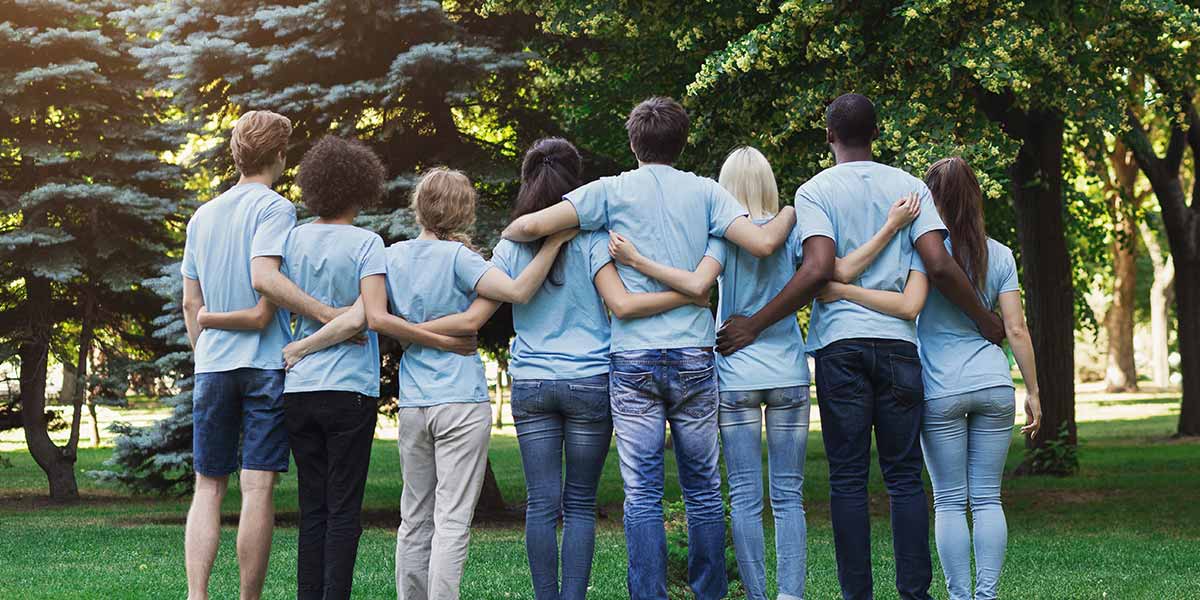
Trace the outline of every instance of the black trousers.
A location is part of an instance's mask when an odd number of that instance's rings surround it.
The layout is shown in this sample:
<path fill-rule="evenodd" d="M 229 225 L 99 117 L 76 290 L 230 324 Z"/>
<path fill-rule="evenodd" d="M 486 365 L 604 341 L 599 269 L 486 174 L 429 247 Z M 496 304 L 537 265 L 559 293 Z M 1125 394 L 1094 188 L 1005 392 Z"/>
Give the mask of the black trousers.
<path fill-rule="evenodd" d="M 351 392 L 322 391 L 284 394 L 285 413 L 289 439 L 298 473 L 300 520 L 297 563 L 298 599 L 349 599 L 359 539 L 362 533 L 361 512 L 377 414 L 377 399 Z"/>

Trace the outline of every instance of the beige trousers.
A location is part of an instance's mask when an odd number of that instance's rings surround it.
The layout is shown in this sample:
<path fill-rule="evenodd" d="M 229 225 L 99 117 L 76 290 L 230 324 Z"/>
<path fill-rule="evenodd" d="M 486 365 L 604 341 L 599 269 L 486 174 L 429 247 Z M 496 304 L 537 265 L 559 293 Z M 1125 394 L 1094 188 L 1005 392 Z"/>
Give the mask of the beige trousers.
<path fill-rule="evenodd" d="M 399 600 L 457 600 L 467 554 L 471 522 L 481 489 L 486 467 L 492 414 L 489 403 L 456 403 L 423 408 L 400 408 L 399 413 L 399 444 L 403 481 L 401 516 L 396 552 L 396 586 Z"/>

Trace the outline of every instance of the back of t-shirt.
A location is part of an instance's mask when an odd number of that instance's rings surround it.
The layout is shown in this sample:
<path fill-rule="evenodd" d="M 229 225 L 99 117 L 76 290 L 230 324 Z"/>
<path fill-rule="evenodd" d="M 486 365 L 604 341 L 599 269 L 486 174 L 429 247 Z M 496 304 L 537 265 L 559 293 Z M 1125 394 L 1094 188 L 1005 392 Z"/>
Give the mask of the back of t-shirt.
<path fill-rule="evenodd" d="M 646 258 L 677 268 L 694 270 L 705 255 L 709 236 L 723 237 L 726 229 L 736 218 L 747 214 L 732 196 L 715 181 L 665 165 L 649 164 L 616 176 L 602 178 L 567 194 L 566 199 L 575 206 L 582 230 L 607 229 L 628 237 Z M 714 319 L 708 308 L 686 305 L 650 317 L 613 320 L 611 351 L 615 352 L 649 349 L 664 349 L 713 346 L 715 339 Z M 668 291 L 667 286 L 629 267 L 617 264 L 617 269 L 627 289 L 633 293 Z"/>
<path fill-rule="evenodd" d="M 189 222 L 182 269 L 183 276 L 200 282 L 206 309 L 211 312 L 225 312 L 251 308 L 257 304 L 259 296 L 252 287 L 250 264 L 252 258 L 262 256 L 282 256 L 289 233 L 295 224 L 295 208 L 291 203 L 261 183 L 237 185 L 199 208 Z M 283 369 L 282 349 L 290 340 L 286 313 L 279 311 L 271 325 L 260 331 L 204 330 L 198 339 L 195 350 L 195 373 L 219 372 L 242 368 Z"/>
<path fill-rule="evenodd" d="M 866 242 L 882 228 L 892 205 L 905 194 L 917 193 L 922 210 L 916 220 L 894 237 L 853 284 L 864 288 L 898 292 L 903 290 L 910 271 L 923 269 L 913 244 L 920 236 L 932 231 L 946 232 L 928 189 L 922 181 L 899 169 L 870 161 L 842 163 L 823 171 L 800 187 L 796 194 L 797 227 L 801 230 L 801 242 L 817 234 L 834 239 L 838 257 L 844 257 Z M 839 340 L 857 338 L 892 339 L 917 343 L 915 323 L 883 314 L 845 300 L 830 303 L 814 302 L 807 346 L 811 353 Z"/>
<path fill-rule="evenodd" d="M 476 297 L 475 287 L 479 280 L 492 266 L 475 252 L 458 242 L 419 239 L 397 242 L 385 251 L 390 311 L 413 323 L 421 323 L 466 310 Z M 399 365 L 399 407 L 424 407 L 450 403 L 489 402 L 488 390 L 482 362 L 478 355 L 465 356 L 429 347 L 413 344 L 405 350 Z"/>

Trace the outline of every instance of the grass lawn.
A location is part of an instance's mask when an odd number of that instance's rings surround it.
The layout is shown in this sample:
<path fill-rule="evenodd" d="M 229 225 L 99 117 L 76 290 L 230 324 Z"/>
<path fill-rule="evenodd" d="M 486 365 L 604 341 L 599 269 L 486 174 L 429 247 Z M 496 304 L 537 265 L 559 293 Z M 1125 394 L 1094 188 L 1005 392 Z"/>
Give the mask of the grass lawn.
<path fill-rule="evenodd" d="M 1125 413 L 1113 419 L 1107 411 L 1130 406 L 1162 406 L 1163 402 L 1111 399 L 1095 401 L 1098 419 L 1080 423 L 1082 473 L 1073 478 L 1020 478 L 1006 482 L 1005 497 L 1010 533 L 1009 551 L 1001 586 L 1001 597 L 1026 599 L 1127 598 L 1165 599 L 1200 598 L 1200 443 L 1169 440 L 1178 419 L 1167 410 L 1146 418 Z M 81 476 L 85 500 L 74 506 L 48 505 L 44 500 L 45 478 L 24 450 L 7 447 L 0 455 L 14 464 L 0 470 L 0 598 L 183 598 L 186 594 L 182 556 L 184 499 L 131 498 L 119 490 L 101 487 Z M 372 524 L 363 536 L 356 570 L 356 597 L 394 599 L 393 556 L 401 486 L 395 440 L 379 439 L 375 444 L 366 501 Z M 462 598 L 532 598 L 520 524 L 483 523 L 474 532 Z M 838 598 L 828 506 L 827 466 L 818 429 L 810 437 L 805 491 L 809 528 L 809 598 Z M 621 485 L 613 450 L 603 478 L 600 500 L 606 514 L 600 521 L 591 598 L 625 598 L 625 551 L 620 525 Z M 296 482 L 292 473 L 284 477 L 276 495 L 282 525 L 276 532 L 265 598 L 294 598 Z M 886 497 L 876 469 L 872 483 L 873 547 L 877 598 L 895 598 Z M 507 500 L 521 501 L 524 489 L 516 441 L 509 427 L 494 434 L 490 456 Z M 214 598 L 236 598 L 235 529 L 226 526 L 213 580 Z M 81 449 L 80 470 L 96 469 L 111 449 Z M 944 584 L 935 558 L 934 597 L 945 598 Z M 234 487 L 224 509 L 229 516 L 236 514 L 239 499 Z M 680 496 L 668 461 L 668 498 Z M 1017 441 L 1010 450 L 1009 467 L 1019 462 L 1022 447 Z"/>

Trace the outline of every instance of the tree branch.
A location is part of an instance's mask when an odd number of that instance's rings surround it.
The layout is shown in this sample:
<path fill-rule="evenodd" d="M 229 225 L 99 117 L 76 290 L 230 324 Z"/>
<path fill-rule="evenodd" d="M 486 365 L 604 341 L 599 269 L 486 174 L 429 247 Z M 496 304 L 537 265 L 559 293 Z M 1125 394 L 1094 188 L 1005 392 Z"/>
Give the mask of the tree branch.
<path fill-rule="evenodd" d="M 1001 93 L 992 92 L 984 88 L 976 81 L 970 89 L 978 105 L 990 120 L 1000 123 L 1003 129 L 1009 136 L 1023 141 L 1030 133 L 1027 113 L 1015 107 L 1015 96 L 1009 89 Z"/>

